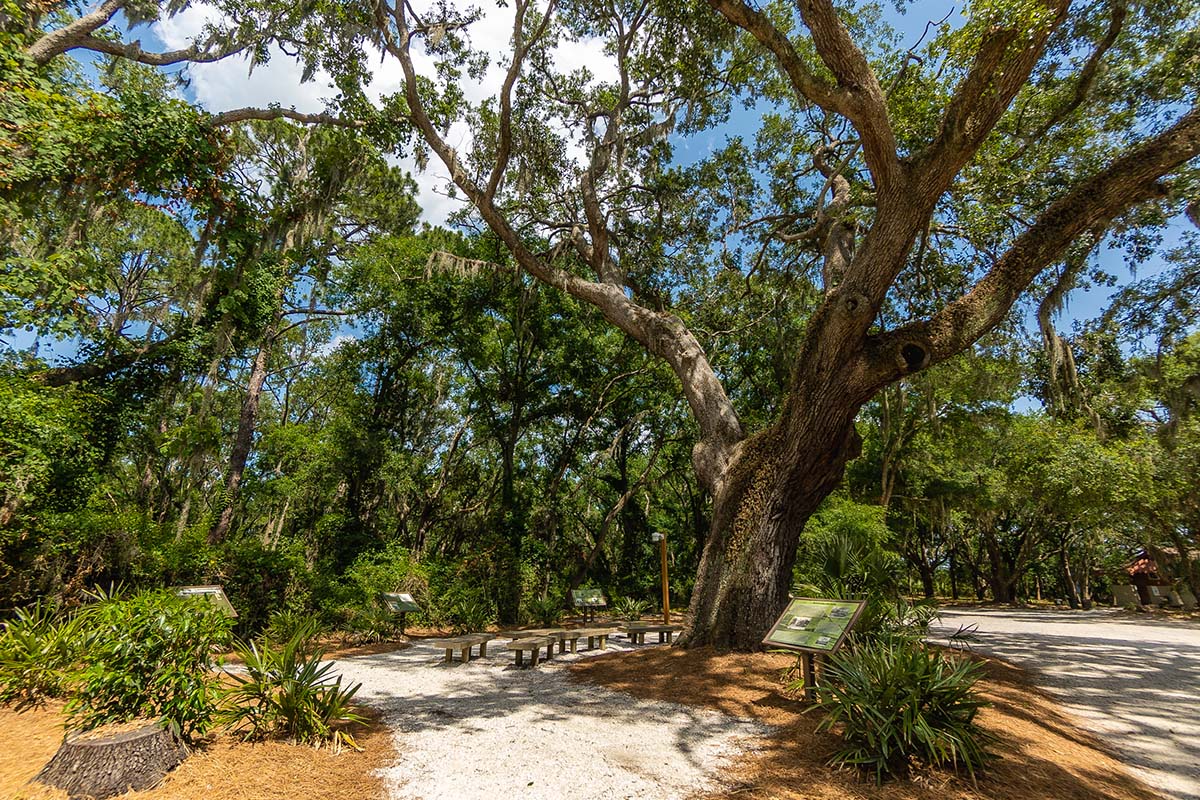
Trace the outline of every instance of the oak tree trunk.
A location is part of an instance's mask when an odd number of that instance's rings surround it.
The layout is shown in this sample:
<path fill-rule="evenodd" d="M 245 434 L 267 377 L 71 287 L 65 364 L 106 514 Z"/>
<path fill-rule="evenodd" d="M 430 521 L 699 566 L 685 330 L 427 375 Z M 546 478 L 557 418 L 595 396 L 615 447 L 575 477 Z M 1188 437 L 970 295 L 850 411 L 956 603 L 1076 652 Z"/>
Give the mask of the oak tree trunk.
<path fill-rule="evenodd" d="M 825 395 L 807 393 L 792 402 L 776 425 L 746 440 L 741 445 L 714 500 L 713 520 L 692 597 L 690 623 L 681 640 L 688 647 L 711 645 L 721 649 L 755 650 L 788 601 L 796 550 L 806 522 L 841 481 L 846 462 L 860 454 L 861 442 L 852 422 L 862 403 L 854 396 L 830 389 Z"/>

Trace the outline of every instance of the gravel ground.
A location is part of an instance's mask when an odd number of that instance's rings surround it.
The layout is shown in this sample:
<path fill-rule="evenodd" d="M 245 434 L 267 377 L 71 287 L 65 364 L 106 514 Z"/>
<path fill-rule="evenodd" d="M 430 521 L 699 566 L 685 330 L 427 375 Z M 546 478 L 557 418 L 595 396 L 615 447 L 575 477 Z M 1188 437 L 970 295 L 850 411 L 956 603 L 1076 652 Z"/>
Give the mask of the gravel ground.
<path fill-rule="evenodd" d="M 512 652 L 503 649 L 504 638 L 489 643 L 487 658 L 445 665 L 442 651 L 422 643 L 397 652 L 340 659 L 337 667 L 346 680 L 363 683 L 358 697 L 384 713 L 384 719 L 393 730 L 398 753 L 397 763 L 384 772 L 394 800 L 437 800 L 493 796 L 540 800 L 629 798 L 670 800 L 718 787 L 721 764 L 754 746 L 754 739 L 767 731 L 761 726 L 712 711 L 661 702 L 651 702 L 570 680 L 563 667 L 568 662 L 597 655 L 602 651 L 560 655 L 534 669 L 516 669 Z M 610 639 L 608 651 L 632 649 L 626 641 Z"/>
<path fill-rule="evenodd" d="M 1084 726 L 1107 741 L 1140 778 L 1176 800 L 1200 800 L 1200 626 L 1194 622 L 1156 619 L 1106 609 L 1089 611 L 995 610 L 947 610 L 942 613 L 943 631 L 952 631 L 963 625 L 977 625 L 978 633 L 971 647 L 1032 669 L 1039 683 L 1057 696 Z"/>

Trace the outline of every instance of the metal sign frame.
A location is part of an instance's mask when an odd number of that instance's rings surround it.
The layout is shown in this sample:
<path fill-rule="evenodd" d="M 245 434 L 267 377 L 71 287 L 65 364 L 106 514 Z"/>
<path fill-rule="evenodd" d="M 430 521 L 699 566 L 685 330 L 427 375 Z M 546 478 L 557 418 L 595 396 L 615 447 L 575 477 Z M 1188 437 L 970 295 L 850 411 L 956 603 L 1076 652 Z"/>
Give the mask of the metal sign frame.
<path fill-rule="evenodd" d="M 398 593 L 380 592 L 380 600 L 383 604 L 390 612 L 398 614 L 419 612 L 423 609 L 416 602 L 410 593 Z"/>
<path fill-rule="evenodd" d="M 797 652 L 819 655 L 828 655 L 837 651 L 860 617 L 866 605 L 865 601 L 822 598 L 791 597 L 787 606 L 763 639 L 763 645 Z M 784 630 L 804 630 L 817 633 L 823 620 L 838 619 L 836 637 L 832 626 L 826 626 L 827 635 L 831 637 L 828 646 L 802 645 L 784 639 L 772 638 Z M 799 603 L 829 609 L 823 613 L 813 613 L 809 608 L 807 615 L 795 606 Z M 844 615 L 834 615 L 833 609 L 845 609 Z M 842 619 L 846 620 L 844 625 L 840 624 Z M 804 623 L 797 627 L 799 620 Z"/>
<path fill-rule="evenodd" d="M 195 586 L 179 586 L 172 589 L 178 597 L 203 597 L 216 606 L 231 618 L 238 618 L 238 613 L 227 598 L 221 585 L 199 585 Z"/>

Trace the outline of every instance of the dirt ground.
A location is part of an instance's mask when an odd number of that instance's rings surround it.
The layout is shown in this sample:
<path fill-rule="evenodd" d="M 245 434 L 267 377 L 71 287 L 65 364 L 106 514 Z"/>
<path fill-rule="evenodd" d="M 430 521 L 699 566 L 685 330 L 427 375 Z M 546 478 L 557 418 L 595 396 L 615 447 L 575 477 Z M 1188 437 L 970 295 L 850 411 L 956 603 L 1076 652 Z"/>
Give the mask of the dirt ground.
<path fill-rule="evenodd" d="M 614 653 L 578 661 L 570 666 L 571 677 L 639 697 L 711 708 L 771 725 L 775 732 L 726 771 L 732 787 L 709 797 L 743 800 L 1017 800 L 1146 800 L 1161 796 L 1132 777 L 1098 740 L 1080 730 L 1047 695 L 1032 687 L 1026 672 L 999 661 L 987 660 L 983 692 L 995 705 L 981 713 L 980 722 L 997 736 L 996 759 L 975 785 L 966 777 L 933 770 L 879 787 L 850 771 L 833 771 L 824 764 L 838 743 L 833 734 L 816 732 L 817 713 L 802 713 L 803 706 L 781 694 L 783 670 L 794 661 L 786 656 L 763 654 L 718 654 L 710 650 L 686 651 L 660 646 L 634 652 Z M 375 717 L 370 725 L 355 734 L 365 751 L 337 753 L 281 743 L 245 744 L 221 736 L 201 744 L 190 758 L 153 790 L 121 796 L 126 800 L 316 800 L 320 798 L 384 798 L 385 789 L 376 771 L 396 761 L 389 734 Z M 19 713 L 0 706 L 0 797 L 16 800 L 65 800 L 65 793 L 27 783 L 56 750 L 62 738 L 62 716 L 56 707 Z"/>
<path fill-rule="evenodd" d="M 732 788 L 713 796 L 742 800 L 944 800 L 948 797 L 976 800 L 1144 800 L 1161 796 L 1128 774 L 1099 741 L 1079 731 L 1050 698 L 1033 687 L 1024 671 L 993 659 L 985 662 L 987 677 L 980 687 L 994 705 L 980 713 L 980 723 L 998 737 L 995 760 L 974 785 L 968 777 L 934 771 L 878 787 L 851 771 L 831 771 L 824 763 L 838 743 L 831 733 L 817 733 L 818 714 L 801 712 L 803 706 L 781 695 L 781 674 L 795 659 L 771 654 L 718 654 L 710 650 L 685 651 L 673 648 L 657 648 L 578 662 L 571 667 L 574 678 L 638 696 L 716 708 L 733 715 L 751 716 L 777 729 L 756 754 L 731 767 Z"/>
<path fill-rule="evenodd" d="M 393 746 L 386 730 L 374 716 L 369 725 L 352 731 L 364 752 L 345 749 L 340 753 L 277 742 L 248 744 L 223 736 L 198 744 L 190 757 L 154 789 L 121 795 L 122 800 L 327 800 L 331 798 L 384 798 L 383 783 L 374 773 L 394 760 Z M 63 737 L 62 716 L 57 707 L 17 712 L 0 706 L 0 798 L 16 800 L 66 800 L 67 793 L 28 782 L 56 751 Z"/>

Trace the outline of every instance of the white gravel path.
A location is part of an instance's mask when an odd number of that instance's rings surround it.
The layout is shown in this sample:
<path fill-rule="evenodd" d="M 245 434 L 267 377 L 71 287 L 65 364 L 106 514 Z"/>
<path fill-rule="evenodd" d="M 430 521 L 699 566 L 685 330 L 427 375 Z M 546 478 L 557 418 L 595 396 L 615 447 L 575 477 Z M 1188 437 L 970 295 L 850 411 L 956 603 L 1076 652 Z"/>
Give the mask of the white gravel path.
<path fill-rule="evenodd" d="M 532 669 L 516 669 L 512 652 L 503 649 L 504 638 L 489 643 L 487 658 L 444 664 L 444 651 L 422 644 L 391 653 L 344 658 L 337 668 L 346 679 L 363 684 L 358 697 L 381 711 L 396 740 L 397 763 L 384 771 L 392 800 L 468 800 L 485 796 L 531 800 L 579 800 L 627 798 L 672 800 L 719 787 L 722 767 L 753 746 L 765 727 L 713 711 L 662 702 L 648 701 L 570 680 L 562 667 L 571 661 L 601 654 L 599 650 L 561 655 Z M 610 639 L 608 651 L 632 649 L 626 641 Z"/>
<path fill-rule="evenodd" d="M 1089 611 L 946 610 L 941 613 L 944 630 L 953 631 L 961 625 L 977 625 L 978 634 L 971 647 L 1032 669 L 1040 684 L 1055 694 L 1083 725 L 1109 743 L 1140 778 L 1176 800 L 1200 800 L 1200 626 L 1193 622 L 1158 619 L 1103 609 Z"/>

